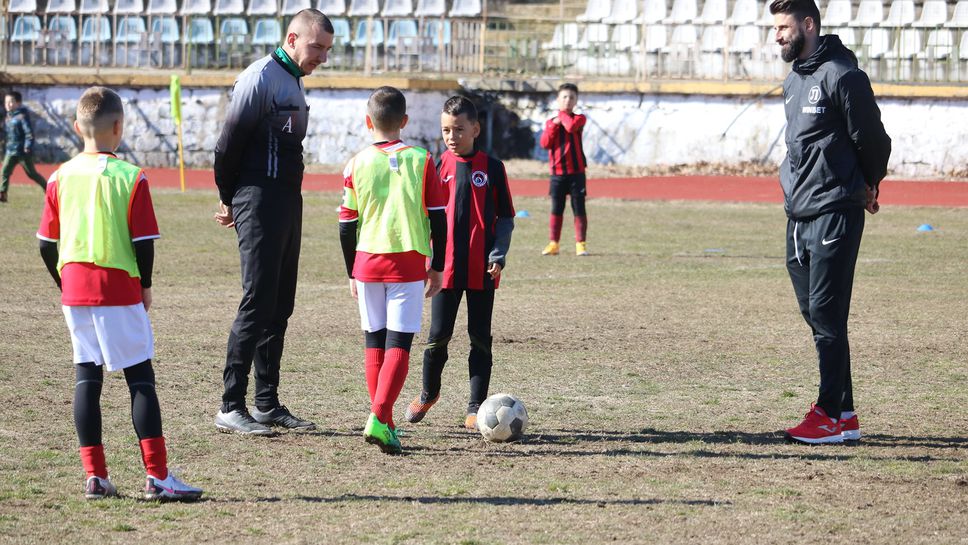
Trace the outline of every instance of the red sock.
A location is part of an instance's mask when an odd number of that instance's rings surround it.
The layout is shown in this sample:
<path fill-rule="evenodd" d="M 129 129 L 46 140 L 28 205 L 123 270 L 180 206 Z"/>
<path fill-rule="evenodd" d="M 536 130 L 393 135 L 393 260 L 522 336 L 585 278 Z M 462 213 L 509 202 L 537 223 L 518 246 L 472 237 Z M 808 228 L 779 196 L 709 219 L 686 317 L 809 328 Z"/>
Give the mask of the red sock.
<path fill-rule="evenodd" d="M 365 348 L 365 375 L 370 399 L 372 404 L 376 394 L 380 371 L 384 361 L 384 348 Z"/>
<path fill-rule="evenodd" d="M 95 476 L 106 479 L 108 475 L 103 447 L 104 446 L 100 444 L 95 446 L 79 447 L 80 455 L 83 467 L 88 477 Z"/>
<path fill-rule="evenodd" d="M 549 234 L 550 240 L 556 242 L 560 240 L 563 222 L 563 216 L 559 215 L 551 214 L 550 217 L 549 230 Z"/>
<path fill-rule="evenodd" d="M 140 444 L 144 464 L 147 474 L 158 479 L 164 480 L 168 477 L 167 458 L 167 451 L 165 445 L 165 440 L 163 436 L 141 439 Z"/>
<path fill-rule="evenodd" d="M 586 240 L 587 226 L 587 216 L 575 216 L 574 221 L 575 234 L 576 242 L 583 242 Z"/>
<path fill-rule="evenodd" d="M 377 417 L 380 422 L 387 424 L 392 428 L 396 428 L 392 418 L 393 406 L 401 391 L 408 373 L 409 365 L 409 351 L 399 348 L 392 348 L 385 351 L 385 360 L 379 374 L 379 380 L 371 410 Z"/>

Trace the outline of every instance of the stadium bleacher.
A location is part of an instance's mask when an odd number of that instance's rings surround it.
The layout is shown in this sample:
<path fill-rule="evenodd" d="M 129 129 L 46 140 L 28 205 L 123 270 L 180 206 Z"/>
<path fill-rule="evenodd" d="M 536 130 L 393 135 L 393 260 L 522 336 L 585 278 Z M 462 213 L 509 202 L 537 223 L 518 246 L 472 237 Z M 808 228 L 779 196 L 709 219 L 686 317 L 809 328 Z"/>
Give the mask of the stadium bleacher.
<path fill-rule="evenodd" d="M 767 0 L 672 0 L 643 2 L 630 0 L 571 0 L 571 15 L 540 15 L 559 11 L 527 8 L 518 15 L 490 12 L 486 26 L 491 42 L 484 42 L 482 0 L 143 0 L 10 0 L 4 18 L 3 36 L 9 63 L 96 66 L 237 68 L 245 65 L 280 44 L 286 24 L 297 11 L 313 6 L 332 16 L 336 34 L 329 70 L 359 70 L 416 71 L 429 70 L 545 72 L 629 78 L 777 79 L 788 70 L 778 57 Z M 890 81 L 960 81 L 968 77 L 965 67 L 968 0 L 819 0 L 824 32 L 836 34 L 853 50 L 872 77 Z"/>

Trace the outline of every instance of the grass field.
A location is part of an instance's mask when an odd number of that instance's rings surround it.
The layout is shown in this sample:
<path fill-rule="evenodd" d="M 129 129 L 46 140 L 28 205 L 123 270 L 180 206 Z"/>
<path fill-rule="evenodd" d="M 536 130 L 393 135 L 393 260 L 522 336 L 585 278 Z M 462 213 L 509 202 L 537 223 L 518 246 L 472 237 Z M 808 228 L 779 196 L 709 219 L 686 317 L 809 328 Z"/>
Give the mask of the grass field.
<path fill-rule="evenodd" d="M 225 343 L 240 293 L 236 238 L 213 223 L 215 193 L 154 192 L 163 238 L 156 246 L 153 318 L 157 351 L 155 366 L 171 463 L 188 482 L 206 488 L 205 501 L 190 505 L 145 503 L 137 498 L 144 480 L 122 375 L 108 375 L 102 402 L 109 469 L 125 499 L 86 503 L 71 414 L 73 380 L 69 342 L 56 291 L 38 255 L 34 237 L 42 198 L 36 187 L 19 185 L 0 214 L 0 543 L 92 542 L 581 544 L 602 543 L 968 543 L 968 338 L 967 215 L 956 209 L 889 208 L 867 221 L 850 318 L 856 399 L 865 438 L 859 446 L 804 447 L 784 444 L 779 430 L 797 423 L 817 394 L 815 353 L 783 265 L 783 212 L 777 205 L 590 201 L 590 257 L 540 258 L 548 214 L 545 200 L 519 199 L 515 204 L 533 217 L 519 220 L 495 311 L 493 392 L 510 391 L 526 401 L 531 420 L 526 440 L 518 444 L 494 445 L 459 427 L 466 396 L 466 336 L 455 336 L 441 401 L 422 424 L 403 426 L 405 457 L 386 457 L 359 437 L 368 409 L 357 311 L 346 286 L 335 221 L 336 194 L 307 194 L 299 290 L 284 357 L 282 399 L 296 413 L 320 423 L 321 431 L 265 440 L 216 433 L 212 421 L 219 404 Z M 419 390 L 419 348 L 396 413 Z M 922 222 L 938 228 L 929 234 L 915 231 Z"/>

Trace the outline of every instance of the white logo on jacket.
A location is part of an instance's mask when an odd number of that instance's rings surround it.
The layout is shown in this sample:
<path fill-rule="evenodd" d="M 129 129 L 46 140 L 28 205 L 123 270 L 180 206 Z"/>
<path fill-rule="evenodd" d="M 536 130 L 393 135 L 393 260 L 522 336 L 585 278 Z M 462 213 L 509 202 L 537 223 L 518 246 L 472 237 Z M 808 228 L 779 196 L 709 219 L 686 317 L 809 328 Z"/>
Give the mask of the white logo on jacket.
<path fill-rule="evenodd" d="M 476 187 L 484 187 L 488 182 L 488 177 L 486 173 L 482 171 L 473 171 L 471 178 L 472 184 Z"/>
<path fill-rule="evenodd" d="M 810 88 L 808 95 L 808 100 L 810 104 L 817 104 L 820 100 L 822 98 L 822 94 L 821 90 L 819 86 L 814 86 Z"/>
<path fill-rule="evenodd" d="M 282 132 L 286 132 L 292 134 L 292 116 L 289 116 L 286 123 L 282 128 Z"/>

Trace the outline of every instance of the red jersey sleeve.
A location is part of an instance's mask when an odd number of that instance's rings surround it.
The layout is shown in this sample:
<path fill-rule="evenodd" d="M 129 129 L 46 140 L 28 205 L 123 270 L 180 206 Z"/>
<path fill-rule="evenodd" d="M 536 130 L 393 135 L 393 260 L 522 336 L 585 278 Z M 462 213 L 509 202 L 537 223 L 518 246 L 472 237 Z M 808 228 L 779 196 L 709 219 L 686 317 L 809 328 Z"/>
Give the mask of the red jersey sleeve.
<path fill-rule="evenodd" d="M 540 144 L 543 149 L 551 149 L 555 142 L 557 130 L 555 130 L 556 126 L 554 122 L 555 117 L 546 121 L 545 126 L 540 138 Z"/>
<path fill-rule="evenodd" d="M 586 123 L 586 117 L 581 114 L 574 114 L 567 112 L 560 112 L 559 118 L 566 132 L 571 133 L 580 132 Z"/>
<path fill-rule="evenodd" d="M 132 195 L 129 207 L 128 223 L 132 241 L 161 238 L 154 210 L 146 175 L 142 172 L 139 177 Z"/>
<path fill-rule="evenodd" d="M 57 171 L 51 177 L 48 183 L 45 194 L 45 203 L 39 227 L 36 235 L 38 239 L 45 240 L 52 242 L 58 242 L 60 234 L 59 229 L 59 210 L 57 194 Z"/>
<path fill-rule="evenodd" d="M 355 190 L 352 177 L 353 163 L 351 160 L 344 170 L 343 176 L 344 176 L 343 196 L 339 211 L 339 222 L 349 222 L 358 220 L 358 208 Z"/>
<path fill-rule="evenodd" d="M 424 179 L 424 205 L 426 210 L 446 209 L 448 203 L 449 197 L 447 186 L 441 181 L 431 154 L 428 152 L 425 166 Z"/>

